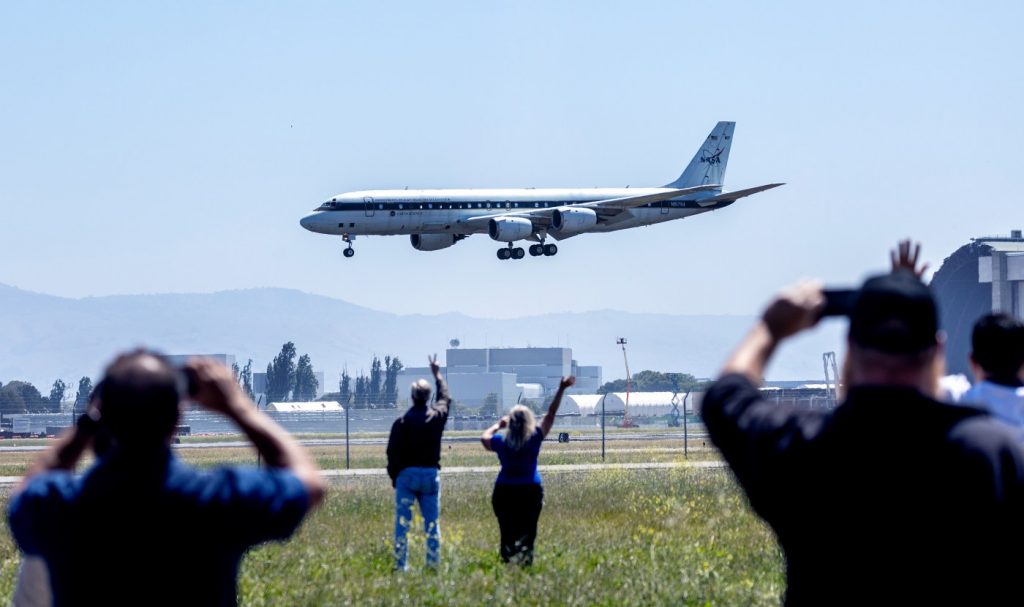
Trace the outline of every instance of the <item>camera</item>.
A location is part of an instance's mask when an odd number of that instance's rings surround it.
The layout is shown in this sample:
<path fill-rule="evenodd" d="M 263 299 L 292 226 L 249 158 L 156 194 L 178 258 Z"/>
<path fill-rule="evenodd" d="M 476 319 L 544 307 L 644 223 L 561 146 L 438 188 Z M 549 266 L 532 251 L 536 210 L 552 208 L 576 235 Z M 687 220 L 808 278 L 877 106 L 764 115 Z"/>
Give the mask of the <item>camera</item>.
<path fill-rule="evenodd" d="M 823 293 L 825 297 L 825 306 L 821 313 L 821 317 L 836 316 L 849 316 L 853 308 L 858 292 L 856 289 L 824 289 Z"/>
<path fill-rule="evenodd" d="M 199 380 L 194 370 L 185 366 L 180 366 L 178 370 L 182 378 L 182 382 L 185 393 L 184 396 L 193 397 L 198 393 L 198 388 Z"/>

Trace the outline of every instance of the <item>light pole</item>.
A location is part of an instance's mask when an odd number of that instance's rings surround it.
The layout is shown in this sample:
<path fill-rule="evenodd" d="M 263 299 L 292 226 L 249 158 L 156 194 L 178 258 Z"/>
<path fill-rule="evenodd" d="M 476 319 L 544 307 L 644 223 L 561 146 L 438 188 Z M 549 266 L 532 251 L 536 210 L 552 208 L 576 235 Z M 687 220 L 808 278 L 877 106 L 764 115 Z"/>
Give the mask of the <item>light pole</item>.
<path fill-rule="evenodd" d="M 624 407 L 624 412 L 623 419 L 619 426 L 622 428 L 632 428 L 637 426 L 629 416 L 629 402 L 631 387 L 631 378 L 628 365 L 628 360 L 626 350 L 626 346 L 627 342 L 625 338 L 617 338 L 616 344 L 621 346 L 623 354 L 626 373 L 626 397 Z"/>

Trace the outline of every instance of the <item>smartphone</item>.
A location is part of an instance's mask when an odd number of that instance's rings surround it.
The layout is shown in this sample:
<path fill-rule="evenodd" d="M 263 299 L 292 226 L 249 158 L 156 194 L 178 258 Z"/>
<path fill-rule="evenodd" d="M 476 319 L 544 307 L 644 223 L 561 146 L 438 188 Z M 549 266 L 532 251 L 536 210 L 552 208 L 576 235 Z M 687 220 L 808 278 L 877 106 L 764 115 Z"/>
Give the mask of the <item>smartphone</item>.
<path fill-rule="evenodd" d="M 821 317 L 834 316 L 848 316 L 852 310 L 857 293 L 856 289 L 824 289 L 823 291 L 826 302 Z"/>

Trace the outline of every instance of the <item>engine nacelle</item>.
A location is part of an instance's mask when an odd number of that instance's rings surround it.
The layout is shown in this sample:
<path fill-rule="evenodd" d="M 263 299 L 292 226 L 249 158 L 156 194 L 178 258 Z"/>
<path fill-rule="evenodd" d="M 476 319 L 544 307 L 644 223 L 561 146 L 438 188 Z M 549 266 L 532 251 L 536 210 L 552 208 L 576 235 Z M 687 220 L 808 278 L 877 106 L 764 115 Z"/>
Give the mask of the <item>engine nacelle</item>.
<path fill-rule="evenodd" d="M 457 235 L 449 234 L 412 234 L 410 238 L 413 248 L 420 251 L 433 251 L 443 249 L 451 246 L 460 239 Z"/>
<path fill-rule="evenodd" d="M 562 233 L 575 233 L 583 231 L 597 225 L 597 214 L 594 210 L 587 208 L 582 208 L 562 207 L 554 210 L 552 217 L 552 227 L 555 232 Z"/>
<path fill-rule="evenodd" d="M 528 219 L 519 217 L 502 217 L 489 220 L 488 231 L 490 237 L 496 241 L 511 242 L 528 238 L 534 231 L 532 222 Z"/>

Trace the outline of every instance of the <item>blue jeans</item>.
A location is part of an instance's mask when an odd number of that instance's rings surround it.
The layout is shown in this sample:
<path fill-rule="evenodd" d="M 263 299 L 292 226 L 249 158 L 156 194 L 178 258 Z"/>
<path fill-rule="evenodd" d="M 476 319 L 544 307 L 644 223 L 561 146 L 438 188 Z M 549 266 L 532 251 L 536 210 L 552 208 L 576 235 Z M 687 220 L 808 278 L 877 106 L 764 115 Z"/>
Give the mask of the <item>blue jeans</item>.
<path fill-rule="evenodd" d="M 396 480 L 396 506 L 394 551 L 397 569 L 406 571 L 408 550 L 407 535 L 412 519 L 412 504 L 418 500 L 420 512 L 424 520 L 424 528 L 427 535 L 427 547 L 426 562 L 428 566 L 436 567 L 440 560 L 440 531 L 438 518 L 440 510 L 440 481 L 438 468 L 413 467 L 401 470 Z"/>

